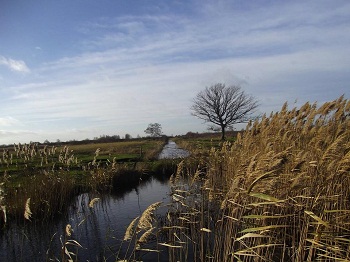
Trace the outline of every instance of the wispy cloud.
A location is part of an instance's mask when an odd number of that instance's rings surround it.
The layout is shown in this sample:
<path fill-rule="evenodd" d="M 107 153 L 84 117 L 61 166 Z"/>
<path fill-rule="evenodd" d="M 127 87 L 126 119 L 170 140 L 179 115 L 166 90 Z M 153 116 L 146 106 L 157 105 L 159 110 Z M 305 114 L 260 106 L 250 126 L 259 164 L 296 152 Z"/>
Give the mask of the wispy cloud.
<path fill-rule="evenodd" d="M 180 15 L 138 16 L 124 16 L 113 19 L 104 19 L 93 24 L 85 25 L 95 33 L 95 38 L 84 39 L 85 45 L 90 45 L 90 49 L 78 56 L 65 58 L 46 65 L 53 70 L 64 68 L 78 68 L 103 65 L 112 66 L 121 71 L 136 66 L 183 62 L 208 61 L 215 59 L 250 57 L 259 57 L 283 54 L 288 54 L 325 46 L 336 49 L 350 39 L 349 34 L 344 34 L 349 28 L 349 21 L 345 20 L 344 9 L 350 10 L 350 5 L 346 5 L 342 8 L 336 8 L 329 11 L 324 7 L 319 7 L 320 11 L 316 12 L 308 5 L 279 5 L 275 8 L 270 6 L 253 9 L 240 13 L 236 11 L 234 6 L 229 6 L 224 9 L 220 10 L 220 16 L 212 11 L 205 11 L 202 17 L 185 17 Z M 336 25 L 329 23 L 329 19 L 338 19 Z M 213 10 L 217 10 L 216 5 L 209 5 Z M 99 30 L 106 27 L 112 30 Z"/>
<path fill-rule="evenodd" d="M 4 56 L 0 56 L 0 65 L 4 65 L 10 69 L 10 70 L 23 73 L 27 73 L 31 71 L 30 70 L 27 66 L 25 62 L 21 60 L 16 60 L 9 58 L 5 58 Z"/>
<path fill-rule="evenodd" d="M 165 133 L 182 133 L 206 129 L 190 115 L 189 108 L 196 93 L 204 87 L 217 82 L 242 85 L 247 92 L 256 96 L 261 102 L 261 113 L 279 110 L 284 102 L 297 99 L 301 102 L 334 99 L 348 89 L 350 61 L 350 34 L 350 22 L 346 15 L 350 12 L 350 4 L 345 3 L 340 7 L 331 8 L 325 1 L 322 5 L 301 1 L 295 4 L 291 1 L 281 2 L 277 5 L 256 6 L 248 4 L 242 7 L 227 1 L 220 1 L 220 6 L 206 0 L 206 5 L 198 5 L 192 16 L 172 13 L 168 15 L 127 15 L 114 18 L 103 18 L 81 25 L 80 32 L 84 37 L 76 45 L 81 46 L 81 53 L 42 64 L 37 68 L 32 68 L 32 72 L 24 84 L 13 85 L 7 89 L 11 103 L 3 105 L 3 109 L 39 134 L 49 134 L 54 138 L 64 139 L 75 134 L 91 137 L 105 133 L 122 133 L 142 134 L 149 122 L 161 122 Z M 0 63 L 9 67 L 13 60 L 0 56 Z M 22 71 L 30 71 L 24 64 Z M 80 130 L 79 134 L 71 130 Z"/>
<path fill-rule="evenodd" d="M 3 126 L 11 126 L 19 124 L 19 121 L 16 119 L 10 116 L 6 116 L 8 117 L 0 117 L 0 127 Z"/>

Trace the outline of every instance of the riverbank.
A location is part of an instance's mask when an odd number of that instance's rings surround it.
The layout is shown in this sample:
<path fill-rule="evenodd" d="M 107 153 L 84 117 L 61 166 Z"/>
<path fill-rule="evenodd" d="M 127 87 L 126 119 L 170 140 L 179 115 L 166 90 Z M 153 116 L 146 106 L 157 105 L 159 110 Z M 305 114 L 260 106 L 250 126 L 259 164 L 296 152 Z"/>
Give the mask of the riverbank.
<path fill-rule="evenodd" d="M 158 197 L 161 202 L 168 198 L 168 181 L 170 176 L 175 173 L 179 160 L 173 159 L 158 159 L 159 152 L 161 152 L 168 140 L 151 139 L 143 141 L 132 141 L 104 144 L 96 144 L 76 145 L 59 147 L 33 144 L 25 145 L 18 145 L 4 150 L 1 166 L 2 171 L 0 197 L 0 222 L 2 227 L 0 234 L 1 247 L 0 251 L 1 257 L 7 257 L 9 261 L 27 261 L 38 260 L 43 261 L 49 258 L 65 259 L 65 255 L 59 254 L 62 247 L 59 242 L 60 237 L 65 236 L 64 227 L 68 224 L 81 233 L 74 235 L 74 241 L 80 241 L 85 248 L 89 247 L 91 231 L 96 232 L 95 240 L 101 241 L 99 246 L 92 245 L 89 250 L 96 250 L 95 255 L 108 246 L 113 245 L 101 239 L 107 227 L 116 227 L 113 223 L 109 225 L 102 221 L 102 227 L 96 220 L 102 220 L 102 211 L 109 215 L 114 212 L 109 209 L 111 199 L 122 199 L 124 204 L 127 196 L 135 192 L 137 196 L 129 201 L 138 200 L 139 205 L 137 210 L 141 211 L 146 205 L 141 203 L 146 200 L 147 206 Z M 127 210 L 123 225 L 128 224 L 128 218 L 138 213 L 130 213 L 130 203 L 125 205 Z M 113 257 L 115 261 L 117 250 L 98 255 L 101 260 L 107 256 Z M 149 187 L 158 192 L 151 195 L 140 193 Z M 82 250 L 79 258 L 94 259 Z M 118 226 L 119 240 L 126 227 L 120 228 L 120 222 Z M 94 198 L 98 203 L 93 209 L 88 206 Z M 88 223 L 89 226 L 81 232 L 80 226 Z M 28 236 L 21 239 L 16 238 L 23 233 Z M 44 257 L 45 251 L 50 251 L 48 257 Z M 118 250 L 125 253 L 129 252 L 125 250 Z M 117 244 L 122 245 L 122 241 Z M 44 250 L 43 243 L 46 245 Z"/>
<path fill-rule="evenodd" d="M 20 145 L 4 148 L 0 164 L 0 171 L 2 175 L 0 179 L 0 223 L 3 228 L 9 223 L 22 223 L 26 220 L 23 215 L 26 202 L 30 199 L 28 207 L 31 211 L 30 222 L 35 223 L 53 219 L 58 216 L 64 215 L 73 197 L 83 192 L 104 193 L 137 186 L 141 180 L 145 180 L 154 175 L 170 175 L 176 171 L 177 160 L 158 160 L 157 156 L 167 142 L 163 139 L 146 139 L 144 140 L 93 144 L 56 146 L 40 145 L 36 144 Z"/>
<path fill-rule="evenodd" d="M 133 254 L 132 250 L 128 250 L 128 246 L 123 247 L 122 235 L 130 218 L 147 207 L 143 201 L 148 205 L 157 199 L 166 205 L 170 195 L 168 183 L 170 176 L 176 173 L 176 169 L 178 164 L 184 156 L 185 151 L 177 148 L 175 143 L 164 140 L 151 140 L 143 141 L 128 141 L 123 143 L 74 145 L 61 147 L 31 144 L 27 145 L 16 145 L 12 148 L 5 149 L 1 164 L 3 173 L 1 187 L 1 217 L 2 229 L 0 233 L 0 241 L 5 249 L 0 250 L 1 257 L 6 257 L 8 261 L 16 261 L 57 259 L 63 259 L 67 258 L 65 254 L 59 254 L 63 247 L 59 239 L 63 237 L 68 240 L 64 226 L 69 225 L 75 232 L 72 238 L 75 248 L 81 246 L 90 250 L 86 253 L 83 249 L 79 253 L 79 260 L 85 258 L 90 260 L 96 258 L 89 255 L 92 251 L 95 257 L 99 252 L 98 257 L 106 261 L 113 261 L 121 256 L 127 257 Z M 114 211 L 110 209 L 111 205 L 115 200 L 119 203 L 120 198 L 127 211 L 117 211 L 127 214 L 122 223 L 118 223 L 118 233 L 113 235 L 113 240 L 118 236 L 118 244 L 102 239 L 102 235 L 107 234 L 107 228 L 116 228 L 115 224 L 101 221 L 105 213 L 109 218 Z M 113 252 L 110 248 L 101 255 L 101 250 L 114 245 Z M 126 200 L 126 196 L 134 193 L 138 196 Z M 92 236 L 97 241 L 98 245 L 90 244 Z M 23 233 L 28 237 L 20 239 L 16 238 Z M 134 206 L 136 198 L 138 203 L 138 209 Z M 131 205 L 133 210 L 138 212 L 130 212 Z M 164 157 L 159 158 L 160 151 Z M 85 229 L 79 228 L 86 224 Z M 150 186 L 153 191 L 148 191 Z M 91 232 L 97 235 L 91 236 Z M 114 247 L 120 246 L 119 250 Z M 43 243 L 48 245 L 43 247 Z M 147 189 L 147 193 L 143 193 Z"/>
<path fill-rule="evenodd" d="M 128 243 L 123 241 L 124 235 L 131 218 L 138 216 L 152 203 L 162 201 L 162 205 L 157 211 L 157 215 L 165 215 L 170 193 L 167 176 L 149 177 L 141 181 L 134 187 L 118 189 L 109 193 L 82 193 L 73 198 L 65 214 L 55 219 L 39 223 L 28 221 L 24 224 L 9 224 L 6 229 L 0 231 L 0 256 L 3 261 L 67 261 L 68 256 L 62 253 L 62 244 L 68 241 L 77 241 L 66 246 L 70 253 L 73 261 L 114 261 L 130 257 L 132 250 L 128 248 Z M 150 258 L 146 253 L 142 261 L 154 261 L 154 256 Z M 66 236 L 66 228 L 69 224 L 72 230 L 70 236 Z M 165 257 L 160 261 L 166 261 Z"/>

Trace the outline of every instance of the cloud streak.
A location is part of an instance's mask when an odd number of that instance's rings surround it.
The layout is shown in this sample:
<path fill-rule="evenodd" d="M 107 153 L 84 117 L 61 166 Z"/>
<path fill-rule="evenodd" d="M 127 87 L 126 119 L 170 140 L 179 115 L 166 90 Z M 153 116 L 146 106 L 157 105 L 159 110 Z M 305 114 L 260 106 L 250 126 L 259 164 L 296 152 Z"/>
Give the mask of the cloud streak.
<path fill-rule="evenodd" d="M 10 116 L 6 116 L 8 117 L 0 117 L 0 127 L 7 126 L 12 126 L 18 124 L 19 122 L 18 120 Z"/>
<path fill-rule="evenodd" d="M 0 56 L 0 65 L 3 65 L 9 68 L 10 70 L 23 73 L 29 73 L 30 71 L 25 62 L 21 60 L 16 60 L 9 58 L 5 58 L 4 56 Z"/>
<path fill-rule="evenodd" d="M 161 122 L 165 133 L 174 134 L 205 130 L 205 126 L 190 115 L 191 99 L 204 87 L 217 82 L 225 82 L 229 84 L 241 84 L 245 91 L 256 96 L 261 102 L 260 112 L 278 111 L 285 101 L 323 101 L 337 98 L 347 90 L 350 77 L 350 34 L 350 22 L 346 14 L 350 12 L 350 4 L 345 3 L 340 7 L 331 8 L 326 1 L 316 7 L 313 3 L 297 2 L 284 2 L 277 5 L 238 7 L 227 1 L 221 1 L 221 8 L 207 0 L 206 5 L 195 6 L 192 16 L 180 14 L 127 15 L 109 18 L 105 17 L 77 26 L 83 36 L 77 44 L 81 49 L 80 53 L 44 63 L 30 70 L 21 59 L 17 61 L 0 56 L 0 63 L 19 72 L 30 72 L 23 81 L 9 86 L 7 103 L 3 103 L 3 111 L 37 134 L 51 134 L 50 140 L 57 138 L 63 140 L 76 135 L 85 135 L 90 138 L 103 134 L 117 134 L 130 133 L 134 136 L 142 134 L 149 122 Z M 80 134 L 68 130 L 81 130 Z M 4 123 L 10 120 L 3 116 Z M 333 84 L 331 93 L 328 87 Z M 13 128 L 19 129 L 15 122 Z"/>

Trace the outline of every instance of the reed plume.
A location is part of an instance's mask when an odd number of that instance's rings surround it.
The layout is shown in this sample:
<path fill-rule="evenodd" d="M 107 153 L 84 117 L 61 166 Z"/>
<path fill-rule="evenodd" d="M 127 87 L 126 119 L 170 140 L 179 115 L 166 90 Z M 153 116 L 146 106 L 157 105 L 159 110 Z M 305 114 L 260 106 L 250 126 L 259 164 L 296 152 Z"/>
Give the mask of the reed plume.
<path fill-rule="evenodd" d="M 30 200 L 32 199 L 28 198 L 26 201 L 25 205 L 25 209 L 24 214 L 25 219 L 30 220 L 30 219 L 32 215 L 32 213 L 30 207 Z"/>
<path fill-rule="evenodd" d="M 154 211 L 163 203 L 161 202 L 157 202 L 152 204 L 142 213 L 137 226 L 137 232 L 139 232 L 142 230 L 147 230 L 153 227 L 152 226 Z"/>
<path fill-rule="evenodd" d="M 2 213 L 2 221 L 0 219 L 0 222 L 4 222 L 3 223 L 3 225 L 5 225 L 7 221 L 6 205 L 5 205 L 4 201 L 4 197 L 5 193 L 2 187 L 4 184 L 5 183 L 0 183 L 0 210 Z"/>
<path fill-rule="evenodd" d="M 96 203 L 101 199 L 99 198 L 93 198 L 89 203 L 89 207 L 92 208 L 93 208 Z"/>
<path fill-rule="evenodd" d="M 136 224 L 139 218 L 139 216 L 135 218 L 134 218 L 127 228 L 124 236 L 123 240 L 126 241 L 130 240 L 134 236 L 136 227 Z"/>
<path fill-rule="evenodd" d="M 67 224 L 65 230 L 66 236 L 70 237 L 72 235 L 73 231 L 72 226 L 69 224 Z"/>
<path fill-rule="evenodd" d="M 282 110 L 248 124 L 246 130 L 238 135 L 234 144 L 213 148 L 209 153 L 203 154 L 199 169 L 204 170 L 203 181 L 195 179 L 195 183 L 187 185 L 181 189 L 179 183 L 172 184 L 173 192 L 187 191 L 182 198 L 176 197 L 168 214 L 168 227 L 173 229 L 169 238 L 170 243 L 187 243 L 182 246 L 190 246 L 193 253 L 193 260 L 232 261 L 350 261 L 350 250 L 348 246 L 350 227 L 348 222 L 350 210 L 348 198 L 350 194 L 350 159 L 349 155 L 350 141 L 350 103 L 343 96 L 338 99 L 324 104 L 317 108 L 317 104 L 308 102 L 299 108 L 288 109 L 288 103 L 283 104 Z M 170 255 L 172 261 L 181 260 L 181 250 L 177 253 L 174 249 Z M 191 171 L 183 162 L 180 169 Z M 186 175 L 197 177 L 196 170 Z M 203 237 L 206 232 L 211 232 L 211 237 Z"/>
<path fill-rule="evenodd" d="M 137 240 L 136 247 L 136 249 L 140 249 L 141 248 L 141 244 L 144 244 L 148 242 L 148 240 L 152 233 L 155 228 L 153 227 L 151 227 L 151 228 L 144 232 L 141 237 Z"/>

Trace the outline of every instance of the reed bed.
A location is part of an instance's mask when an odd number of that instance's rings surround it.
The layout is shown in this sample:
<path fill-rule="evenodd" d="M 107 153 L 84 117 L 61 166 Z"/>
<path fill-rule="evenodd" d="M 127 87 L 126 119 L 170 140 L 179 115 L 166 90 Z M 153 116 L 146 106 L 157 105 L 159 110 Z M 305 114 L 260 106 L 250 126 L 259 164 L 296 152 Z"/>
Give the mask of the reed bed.
<path fill-rule="evenodd" d="M 167 240 L 162 246 L 168 246 L 169 261 L 350 261 L 350 106 L 350 102 L 343 97 L 320 105 L 307 103 L 299 108 L 288 109 L 287 103 L 277 112 L 248 124 L 245 132 L 238 134 L 234 144 L 225 143 L 219 148 L 213 148 L 208 154 L 200 154 L 202 159 L 196 159 L 197 169 L 193 170 L 193 161 L 187 160 L 179 164 L 177 173 L 172 178 L 172 196 L 173 200 L 164 223 L 161 227 L 152 230 L 153 234 L 166 232 Z"/>
<path fill-rule="evenodd" d="M 151 167 L 155 164 L 150 160 L 162 147 L 165 141 L 161 140 L 145 140 L 143 141 L 132 141 L 113 143 L 78 145 L 69 146 L 43 145 L 38 143 L 20 144 L 4 147 L 0 156 L 0 199 L 0 226 L 5 228 L 7 223 L 29 221 L 42 223 L 65 214 L 68 207 L 72 202 L 75 196 L 83 192 L 90 192 L 94 194 L 108 193 L 114 190 L 119 190 L 124 187 L 134 187 L 142 180 L 151 175 L 153 171 Z M 23 214 L 23 210 L 29 198 L 31 213 Z"/>

